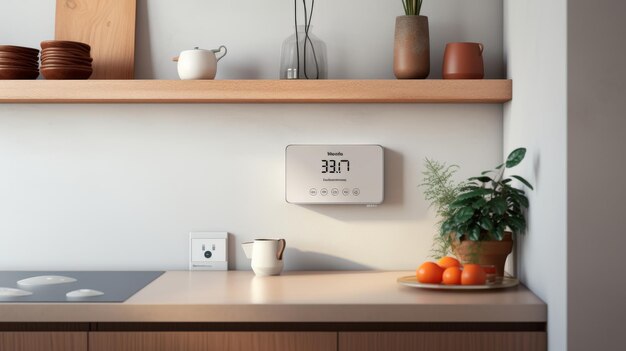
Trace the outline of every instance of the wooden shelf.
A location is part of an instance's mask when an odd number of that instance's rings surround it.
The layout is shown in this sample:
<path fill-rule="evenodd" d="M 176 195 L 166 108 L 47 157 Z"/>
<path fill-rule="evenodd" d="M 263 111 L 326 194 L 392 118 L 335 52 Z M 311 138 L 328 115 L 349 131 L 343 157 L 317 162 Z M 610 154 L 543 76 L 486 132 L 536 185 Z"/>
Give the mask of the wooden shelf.
<path fill-rule="evenodd" d="M 296 80 L 225 80 L 206 81 L 154 80 L 55 80 L 34 80 L 30 81 L 10 80 L 0 80 L 0 102 L 5 103 L 502 103 L 512 100 L 512 80 L 318 80 L 314 81 Z"/>

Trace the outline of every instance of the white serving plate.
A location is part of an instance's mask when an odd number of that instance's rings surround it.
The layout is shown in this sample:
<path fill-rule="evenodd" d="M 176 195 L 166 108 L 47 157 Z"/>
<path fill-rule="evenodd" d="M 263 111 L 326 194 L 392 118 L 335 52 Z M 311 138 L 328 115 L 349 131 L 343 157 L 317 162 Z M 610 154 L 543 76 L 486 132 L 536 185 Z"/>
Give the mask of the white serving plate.
<path fill-rule="evenodd" d="M 409 287 L 426 289 L 447 290 L 480 290 L 497 289 L 510 288 L 519 285 L 519 279 L 505 276 L 493 284 L 477 285 L 455 285 L 433 284 L 427 284 L 418 282 L 415 274 L 410 276 L 404 276 L 397 279 L 397 282 L 401 285 Z"/>

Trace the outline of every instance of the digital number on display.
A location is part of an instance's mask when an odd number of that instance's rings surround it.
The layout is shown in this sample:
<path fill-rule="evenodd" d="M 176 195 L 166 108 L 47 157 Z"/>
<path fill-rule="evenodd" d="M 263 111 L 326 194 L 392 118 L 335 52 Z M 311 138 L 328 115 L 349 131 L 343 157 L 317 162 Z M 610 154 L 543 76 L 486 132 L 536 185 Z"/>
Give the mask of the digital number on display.
<path fill-rule="evenodd" d="M 338 173 L 342 173 L 342 170 L 346 172 L 350 172 L 350 161 L 348 160 L 342 160 L 338 161 L 334 160 L 321 160 L 322 162 L 322 167 L 321 172 L 322 174 L 327 173 L 333 174 Z"/>

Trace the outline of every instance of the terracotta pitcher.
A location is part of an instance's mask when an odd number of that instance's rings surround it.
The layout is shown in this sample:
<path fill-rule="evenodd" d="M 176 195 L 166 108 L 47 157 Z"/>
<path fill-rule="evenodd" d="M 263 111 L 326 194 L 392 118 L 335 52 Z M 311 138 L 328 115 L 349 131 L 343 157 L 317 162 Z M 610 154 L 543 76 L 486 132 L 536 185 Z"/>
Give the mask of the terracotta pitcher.
<path fill-rule="evenodd" d="M 458 42 L 456 43 L 448 43 L 445 48 L 443 66 L 443 79 L 480 79 L 484 78 L 483 47 L 482 43 L 462 42 Z"/>

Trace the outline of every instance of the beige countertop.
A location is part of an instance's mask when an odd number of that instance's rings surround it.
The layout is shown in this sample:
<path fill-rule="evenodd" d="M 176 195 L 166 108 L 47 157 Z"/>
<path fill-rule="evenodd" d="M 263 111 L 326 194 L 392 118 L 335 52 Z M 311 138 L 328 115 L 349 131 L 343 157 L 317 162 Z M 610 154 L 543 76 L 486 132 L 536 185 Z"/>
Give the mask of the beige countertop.
<path fill-rule="evenodd" d="M 123 303 L 0 303 L 0 322 L 471 322 L 546 322 L 547 305 L 523 286 L 501 290 L 452 292 L 426 290 L 404 287 L 395 282 L 398 277 L 414 273 L 405 271 L 382 272 L 378 271 L 359 272 L 349 271 L 325 272 L 287 272 L 280 276 L 270 277 L 256 277 L 249 271 L 206 272 L 171 271 L 166 273 Z"/>

